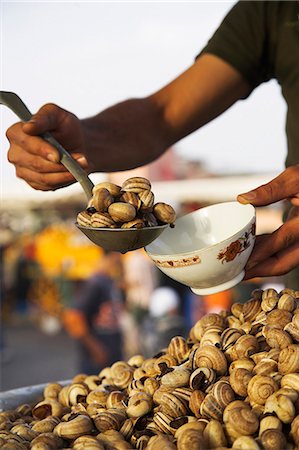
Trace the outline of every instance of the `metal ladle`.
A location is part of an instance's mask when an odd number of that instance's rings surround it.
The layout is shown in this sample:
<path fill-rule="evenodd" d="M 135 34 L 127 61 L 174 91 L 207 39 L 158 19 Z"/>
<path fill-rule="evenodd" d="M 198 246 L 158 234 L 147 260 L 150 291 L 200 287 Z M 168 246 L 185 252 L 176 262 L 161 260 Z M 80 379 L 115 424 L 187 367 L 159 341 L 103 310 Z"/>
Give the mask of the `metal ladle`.
<path fill-rule="evenodd" d="M 149 244 L 161 234 L 168 225 L 164 225 L 139 229 L 132 228 L 130 229 L 123 229 L 119 228 L 115 229 L 105 228 L 83 227 L 76 223 L 76 225 L 92 242 L 106 250 L 124 253 L 144 247 Z M 72 157 L 56 140 L 48 131 L 40 136 L 48 142 L 58 150 L 60 157 L 60 161 L 81 185 L 89 202 L 91 198 L 94 185 L 86 173 L 82 168 Z M 0 91 L 0 103 L 8 107 L 19 117 L 21 121 L 26 122 L 30 120 L 32 115 L 27 107 L 17 94 L 12 92 Z"/>

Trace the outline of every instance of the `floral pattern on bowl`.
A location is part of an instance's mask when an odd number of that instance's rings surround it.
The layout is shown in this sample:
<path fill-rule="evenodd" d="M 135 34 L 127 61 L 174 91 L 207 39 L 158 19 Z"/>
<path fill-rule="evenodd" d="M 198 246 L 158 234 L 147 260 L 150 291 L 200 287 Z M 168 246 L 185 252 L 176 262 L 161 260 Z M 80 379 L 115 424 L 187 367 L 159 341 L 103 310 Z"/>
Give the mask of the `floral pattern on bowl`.
<path fill-rule="evenodd" d="M 219 260 L 221 260 L 221 263 L 233 261 L 237 255 L 241 254 L 245 250 L 250 247 L 251 243 L 249 239 L 250 239 L 251 234 L 253 237 L 255 234 L 255 230 L 256 226 L 254 222 L 249 232 L 245 232 L 243 236 L 238 239 L 230 244 L 226 249 L 220 251 L 217 258 Z"/>

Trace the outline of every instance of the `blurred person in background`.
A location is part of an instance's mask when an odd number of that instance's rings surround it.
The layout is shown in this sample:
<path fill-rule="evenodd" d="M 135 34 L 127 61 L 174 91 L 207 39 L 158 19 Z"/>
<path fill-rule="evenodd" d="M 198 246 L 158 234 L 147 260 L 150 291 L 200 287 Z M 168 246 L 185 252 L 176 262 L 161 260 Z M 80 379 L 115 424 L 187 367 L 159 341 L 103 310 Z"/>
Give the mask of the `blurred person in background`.
<path fill-rule="evenodd" d="M 178 294 L 175 289 L 168 286 L 159 286 L 152 292 L 149 301 L 148 317 L 144 320 L 142 328 L 142 334 L 141 338 L 142 352 L 147 358 L 167 347 L 172 337 L 177 336 L 181 336 L 186 337 L 187 329 L 187 323 L 180 311 L 180 299 Z"/>
<path fill-rule="evenodd" d="M 143 330 L 143 320 L 147 313 L 151 295 L 157 285 L 157 270 L 155 266 L 145 253 L 144 249 L 140 249 L 132 252 L 129 252 L 123 256 L 124 283 L 124 287 L 126 294 L 126 310 L 123 316 L 122 325 L 125 336 L 125 354 L 127 359 L 141 351 L 140 346 Z"/>
<path fill-rule="evenodd" d="M 283 96 L 288 106 L 286 131 L 288 140 L 287 170 L 265 185 L 237 197 L 240 202 L 263 206 L 282 200 L 289 201 L 292 210 L 285 223 L 271 234 L 259 236 L 246 268 L 246 278 L 282 275 L 297 267 L 299 263 L 299 129 L 298 125 L 299 113 L 299 24 L 298 20 L 299 4 L 294 1 L 241 1 L 236 3 L 206 46 L 200 53 L 193 65 L 171 82 L 156 92 L 146 97 L 127 100 L 110 107 L 93 117 L 82 120 L 53 104 L 44 105 L 27 124 L 17 123 L 8 130 L 7 135 L 11 145 L 8 154 L 9 161 L 15 165 L 17 176 L 24 179 L 35 189 L 51 190 L 73 183 L 74 179 L 59 162 L 58 152 L 38 136 L 49 130 L 77 160 L 88 173 L 126 170 L 144 165 L 156 159 L 172 145 L 217 117 L 239 100 L 245 100 L 258 85 L 275 78 L 281 86 Z M 299 289 L 299 278 L 297 270 L 293 278 L 289 278 L 287 284 L 290 288 Z"/>
<path fill-rule="evenodd" d="M 79 357 L 79 369 L 82 373 L 91 374 L 96 374 L 103 368 L 111 365 L 115 362 L 122 359 L 122 333 L 120 321 L 124 305 L 124 297 L 121 284 L 121 271 L 122 271 L 120 254 L 113 252 L 104 252 L 99 262 L 94 275 L 85 281 L 75 296 L 74 304 L 65 310 L 63 316 L 63 321 L 66 329 L 70 336 L 74 338 L 78 343 Z"/>

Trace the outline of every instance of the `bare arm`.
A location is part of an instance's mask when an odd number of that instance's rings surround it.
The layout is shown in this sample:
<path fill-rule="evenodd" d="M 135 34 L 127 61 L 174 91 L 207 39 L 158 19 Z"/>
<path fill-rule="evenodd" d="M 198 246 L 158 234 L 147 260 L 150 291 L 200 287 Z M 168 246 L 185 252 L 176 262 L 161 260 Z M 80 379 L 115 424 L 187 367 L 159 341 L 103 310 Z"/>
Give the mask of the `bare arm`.
<path fill-rule="evenodd" d="M 24 179 L 34 188 L 44 190 L 56 189 L 74 181 L 58 161 L 56 150 L 36 136 L 49 130 L 70 152 L 74 152 L 78 160 L 89 173 L 97 171 L 106 172 L 125 170 L 144 165 L 159 157 L 170 146 L 216 117 L 249 92 L 249 86 L 239 72 L 218 57 L 207 54 L 200 57 L 190 68 L 169 84 L 157 92 L 145 98 L 128 100 L 108 108 L 94 117 L 82 120 L 54 105 L 45 105 L 33 118 L 32 122 L 24 125 L 19 123 L 12 126 L 7 133 L 10 144 L 8 159 L 15 165 L 17 176 Z"/>

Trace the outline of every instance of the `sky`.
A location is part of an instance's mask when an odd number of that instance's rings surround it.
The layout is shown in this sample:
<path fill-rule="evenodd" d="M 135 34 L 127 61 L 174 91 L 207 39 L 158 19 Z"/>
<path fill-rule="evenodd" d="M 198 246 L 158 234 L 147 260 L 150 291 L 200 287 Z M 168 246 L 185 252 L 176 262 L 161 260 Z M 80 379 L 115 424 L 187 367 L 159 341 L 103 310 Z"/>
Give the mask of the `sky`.
<path fill-rule="evenodd" d="M 123 1 L 96 2 L 47 2 L 9 1 L 1 0 L 1 89 L 16 92 L 34 113 L 46 102 L 53 102 L 74 113 L 81 118 L 93 115 L 113 104 L 130 97 L 141 97 L 149 94 L 160 88 L 189 67 L 235 1 L 133 2 Z M 283 168 L 286 151 L 286 143 L 284 131 L 286 108 L 276 81 L 271 81 L 257 88 L 246 101 L 240 101 L 227 112 L 205 127 L 176 144 L 176 151 L 185 158 L 202 160 L 207 169 L 216 173 L 251 173 L 280 172 Z M 0 105 L 1 195 L 3 199 L 17 196 L 47 198 L 55 193 L 37 193 L 21 180 L 16 179 L 14 167 L 8 163 L 6 155 L 9 145 L 4 131 L 18 119 L 5 107 Z M 65 188 L 65 192 L 72 192 L 72 188 Z"/>

